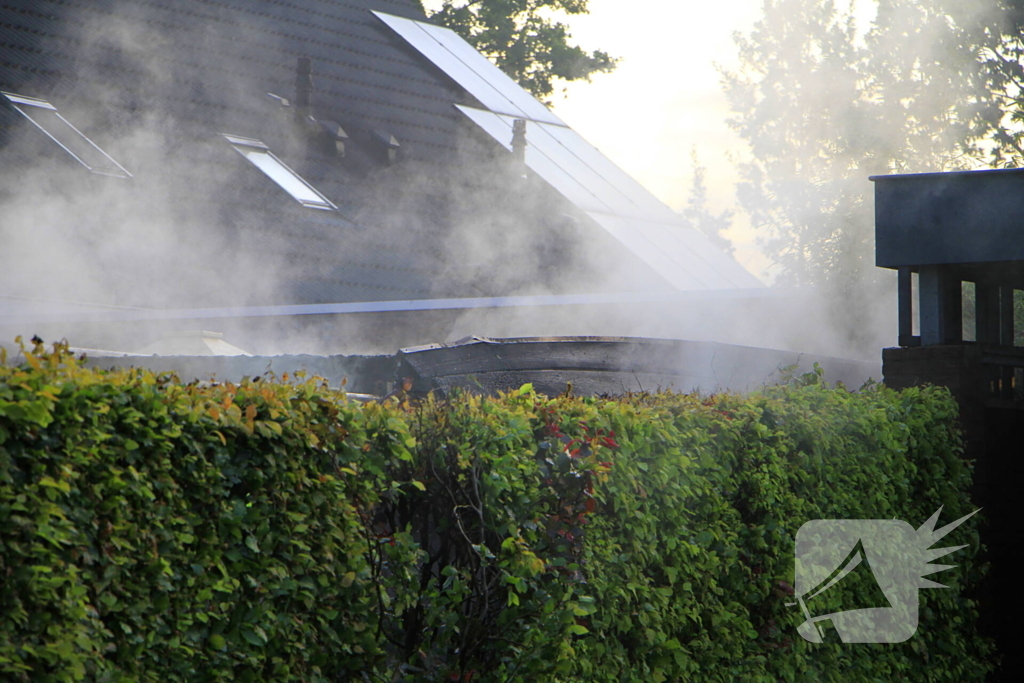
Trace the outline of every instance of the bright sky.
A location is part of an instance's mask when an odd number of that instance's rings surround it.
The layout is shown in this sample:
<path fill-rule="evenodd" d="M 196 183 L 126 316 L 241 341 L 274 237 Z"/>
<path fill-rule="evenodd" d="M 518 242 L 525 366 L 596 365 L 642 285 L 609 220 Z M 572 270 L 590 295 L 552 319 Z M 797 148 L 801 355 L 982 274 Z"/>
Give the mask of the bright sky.
<path fill-rule="evenodd" d="M 743 143 L 726 124 L 728 109 L 715 64 L 732 69 L 737 63 L 733 32 L 748 32 L 761 14 L 762 0 L 721 0 L 697 3 L 674 0 L 589 0 L 590 14 L 571 19 L 572 38 L 587 49 L 602 49 L 621 59 L 615 72 L 595 76 L 591 82 L 570 84 L 565 97 L 555 97 L 554 110 L 573 128 L 673 209 L 680 210 L 685 206 L 692 179 L 691 150 L 695 148 L 702 165 L 706 167 L 711 207 L 717 212 L 733 206 L 735 175 L 728 155 L 742 153 Z M 730 236 L 738 248 L 737 258 L 757 273 L 768 264 L 757 256 L 752 230 L 738 228 Z"/>
<path fill-rule="evenodd" d="M 748 31 L 760 15 L 761 0 L 719 0 L 714 3 L 683 3 L 676 0 L 590 0 L 590 14 L 572 19 L 573 38 L 587 49 L 600 48 L 621 59 L 615 72 L 595 76 L 591 82 L 569 84 L 565 98 L 555 99 L 555 110 L 562 118 L 661 198 L 679 210 L 685 203 L 691 176 L 690 150 L 695 146 L 703 164 L 708 167 L 712 186 L 728 164 L 723 155 L 742 144 L 725 123 L 728 112 L 715 64 L 730 68 L 736 65 L 736 49 L 731 36 L 737 30 Z"/>

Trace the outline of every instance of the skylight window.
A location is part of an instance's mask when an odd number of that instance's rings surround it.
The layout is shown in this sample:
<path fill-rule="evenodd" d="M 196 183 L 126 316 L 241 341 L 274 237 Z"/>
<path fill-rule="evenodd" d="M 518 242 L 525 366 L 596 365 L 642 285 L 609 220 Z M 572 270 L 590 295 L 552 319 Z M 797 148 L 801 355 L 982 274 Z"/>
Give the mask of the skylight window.
<path fill-rule="evenodd" d="M 114 177 L 131 178 L 131 174 L 57 112 L 54 106 L 43 100 L 5 92 L 0 93 L 12 106 L 12 107 L 39 129 L 77 161 L 93 173 Z"/>
<path fill-rule="evenodd" d="M 265 144 L 258 140 L 231 135 L 223 134 L 230 144 L 243 156 L 305 207 L 334 211 L 337 207 L 273 154 Z"/>

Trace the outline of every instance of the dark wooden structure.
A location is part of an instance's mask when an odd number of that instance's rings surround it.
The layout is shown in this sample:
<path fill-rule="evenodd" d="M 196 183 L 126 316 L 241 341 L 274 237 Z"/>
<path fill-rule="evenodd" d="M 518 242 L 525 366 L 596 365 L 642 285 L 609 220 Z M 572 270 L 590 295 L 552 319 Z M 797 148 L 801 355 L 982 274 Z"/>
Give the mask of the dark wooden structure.
<path fill-rule="evenodd" d="M 974 498 L 988 519 L 983 537 L 991 564 L 989 581 L 980 598 L 984 629 L 997 639 L 1004 662 L 999 680 L 1010 680 L 1022 665 L 1021 651 L 1011 634 L 1024 606 L 1018 584 L 1022 530 L 1019 489 L 1024 480 L 1024 351 L 1019 345 L 1022 305 L 1020 290 L 1024 289 L 1024 169 L 874 177 L 876 207 L 876 265 L 898 270 L 898 347 L 883 350 L 883 376 L 887 385 L 897 388 L 928 384 L 948 387 L 959 403 L 967 458 L 975 462 Z"/>
<path fill-rule="evenodd" d="M 1024 289 L 1024 219 L 1019 208 L 1024 191 L 1024 169 L 986 171 L 875 176 L 876 238 L 876 266 L 897 270 L 899 279 L 899 345 L 906 347 L 919 345 L 956 344 L 963 341 L 963 282 L 974 283 L 975 339 L 978 343 L 1012 347 L 1014 335 L 1013 290 Z M 913 274 L 918 274 L 917 301 L 913 297 Z M 915 314 L 919 320 L 919 333 L 913 333 Z"/>
<path fill-rule="evenodd" d="M 627 337 L 541 337 L 496 339 L 475 336 L 452 342 L 406 348 L 392 355 L 162 356 L 76 350 L 87 354 L 89 364 L 96 367 L 147 367 L 158 372 L 173 371 L 185 379 L 240 381 L 244 377 L 293 375 L 299 371 L 326 379 L 332 387 L 345 387 L 346 391 L 384 396 L 410 377 L 413 396 L 434 392 L 446 394 L 455 387 L 473 392 L 492 394 L 532 383 L 538 392 L 553 396 L 564 392 L 570 384 L 576 396 L 664 390 L 705 392 L 746 391 L 777 382 L 792 373 L 809 372 L 816 361 L 825 368 L 829 379 L 854 387 L 879 376 L 877 363 L 718 343 Z"/>
<path fill-rule="evenodd" d="M 403 349 L 398 356 L 398 375 L 413 378 L 415 391 L 446 393 L 455 388 L 491 394 L 511 390 L 530 382 L 540 394 L 558 395 L 570 388 L 577 395 L 619 395 L 630 392 L 667 390 L 689 392 L 747 391 L 778 382 L 788 373 L 810 372 L 815 361 L 827 369 L 829 379 L 857 387 L 876 374 L 877 366 L 866 362 L 721 343 L 629 337 L 572 336 L 490 339 L 476 336 L 445 344 L 435 344 Z"/>

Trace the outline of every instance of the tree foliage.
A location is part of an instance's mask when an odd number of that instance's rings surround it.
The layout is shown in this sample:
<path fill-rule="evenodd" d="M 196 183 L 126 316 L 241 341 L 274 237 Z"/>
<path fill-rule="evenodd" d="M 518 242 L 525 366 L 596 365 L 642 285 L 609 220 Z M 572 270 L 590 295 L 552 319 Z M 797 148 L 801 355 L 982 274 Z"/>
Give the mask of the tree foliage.
<path fill-rule="evenodd" d="M 842 8 L 831 0 L 767 0 L 763 17 L 749 35 L 738 37 L 740 69 L 723 77 L 733 114 L 732 125 L 750 147 L 750 158 L 741 166 L 740 202 L 764 235 L 766 249 L 779 266 L 782 281 L 815 285 L 838 278 L 861 280 L 871 272 L 873 257 L 870 174 L 951 170 L 972 167 L 986 158 L 989 142 L 1001 127 L 1000 94 L 993 88 L 1002 82 L 992 56 L 999 43 L 998 15 L 980 4 L 953 0 L 880 0 L 873 25 L 861 31 L 850 8 Z"/>
<path fill-rule="evenodd" d="M 617 61 L 605 52 L 598 50 L 589 52 L 572 43 L 567 25 L 556 17 L 585 14 L 588 10 L 587 0 L 443 0 L 441 8 L 429 14 L 431 20 L 456 31 L 478 50 L 490 58 L 506 73 L 538 98 L 549 98 L 554 91 L 556 79 L 567 81 L 588 80 L 595 73 L 612 71 Z"/>
<path fill-rule="evenodd" d="M 707 182 L 706 181 L 707 169 L 700 161 L 695 147 L 691 151 L 691 159 L 693 174 L 687 205 L 683 212 L 684 217 L 689 221 L 690 225 L 706 235 L 716 246 L 726 253 L 732 255 L 734 250 L 732 243 L 724 234 L 731 226 L 733 211 L 727 210 L 718 214 L 712 213 L 709 206 Z"/>
<path fill-rule="evenodd" d="M 874 268 L 872 174 L 955 170 L 1020 159 L 1020 134 L 1011 132 L 1003 112 L 1014 92 L 1010 82 L 1024 83 L 1018 39 L 1006 36 L 1007 16 L 1000 2 L 977 3 L 958 0 L 878 0 L 871 25 L 859 24 L 853 7 L 830 0 L 765 0 L 763 16 L 750 33 L 738 37 L 740 68 L 722 77 L 733 114 L 731 125 L 749 145 L 749 156 L 740 167 L 739 201 L 763 237 L 764 248 L 776 265 L 780 283 L 819 286 L 842 302 L 842 321 L 854 330 L 863 325 L 871 300 L 891 295 L 892 277 Z"/>
<path fill-rule="evenodd" d="M 992 164 L 999 167 L 1019 167 L 1024 165 L 1024 0 L 991 0 L 991 4 L 995 4 L 1000 19 L 996 27 L 1000 32 L 1000 39 L 995 47 L 987 52 L 986 56 L 995 64 L 997 76 L 994 80 L 993 90 L 1000 99 L 1003 113 L 1003 118 L 1000 126 L 993 135 Z"/>

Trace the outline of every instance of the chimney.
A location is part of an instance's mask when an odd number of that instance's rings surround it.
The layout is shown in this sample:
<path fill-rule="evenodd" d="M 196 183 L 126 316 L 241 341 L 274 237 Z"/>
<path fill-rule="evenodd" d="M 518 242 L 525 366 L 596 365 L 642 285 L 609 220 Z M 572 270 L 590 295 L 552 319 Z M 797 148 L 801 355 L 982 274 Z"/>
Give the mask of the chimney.
<path fill-rule="evenodd" d="M 297 64 L 295 87 L 295 116 L 300 120 L 305 120 L 311 115 L 311 101 L 313 85 L 312 76 L 311 58 L 307 57 L 298 57 Z"/>
<path fill-rule="evenodd" d="M 338 156 L 345 156 L 346 148 L 346 143 L 349 137 L 345 130 L 337 122 L 320 120 L 318 121 L 321 131 L 321 135 L 327 143 L 325 152 Z"/>
<path fill-rule="evenodd" d="M 527 121 L 524 119 L 515 119 L 513 123 L 512 154 L 517 162 L 525 163 L 525 155 L 527 144 L 526 131 Z"/>
<path fill-rule="evenodd" d="M 380 130 L 372 130 L 371 137 L 378 151 L 378 156 L 385 165 L 393 165 L 397 160 L 398 152 L 401 146 L 398 140 L 388 132 Z"/>

